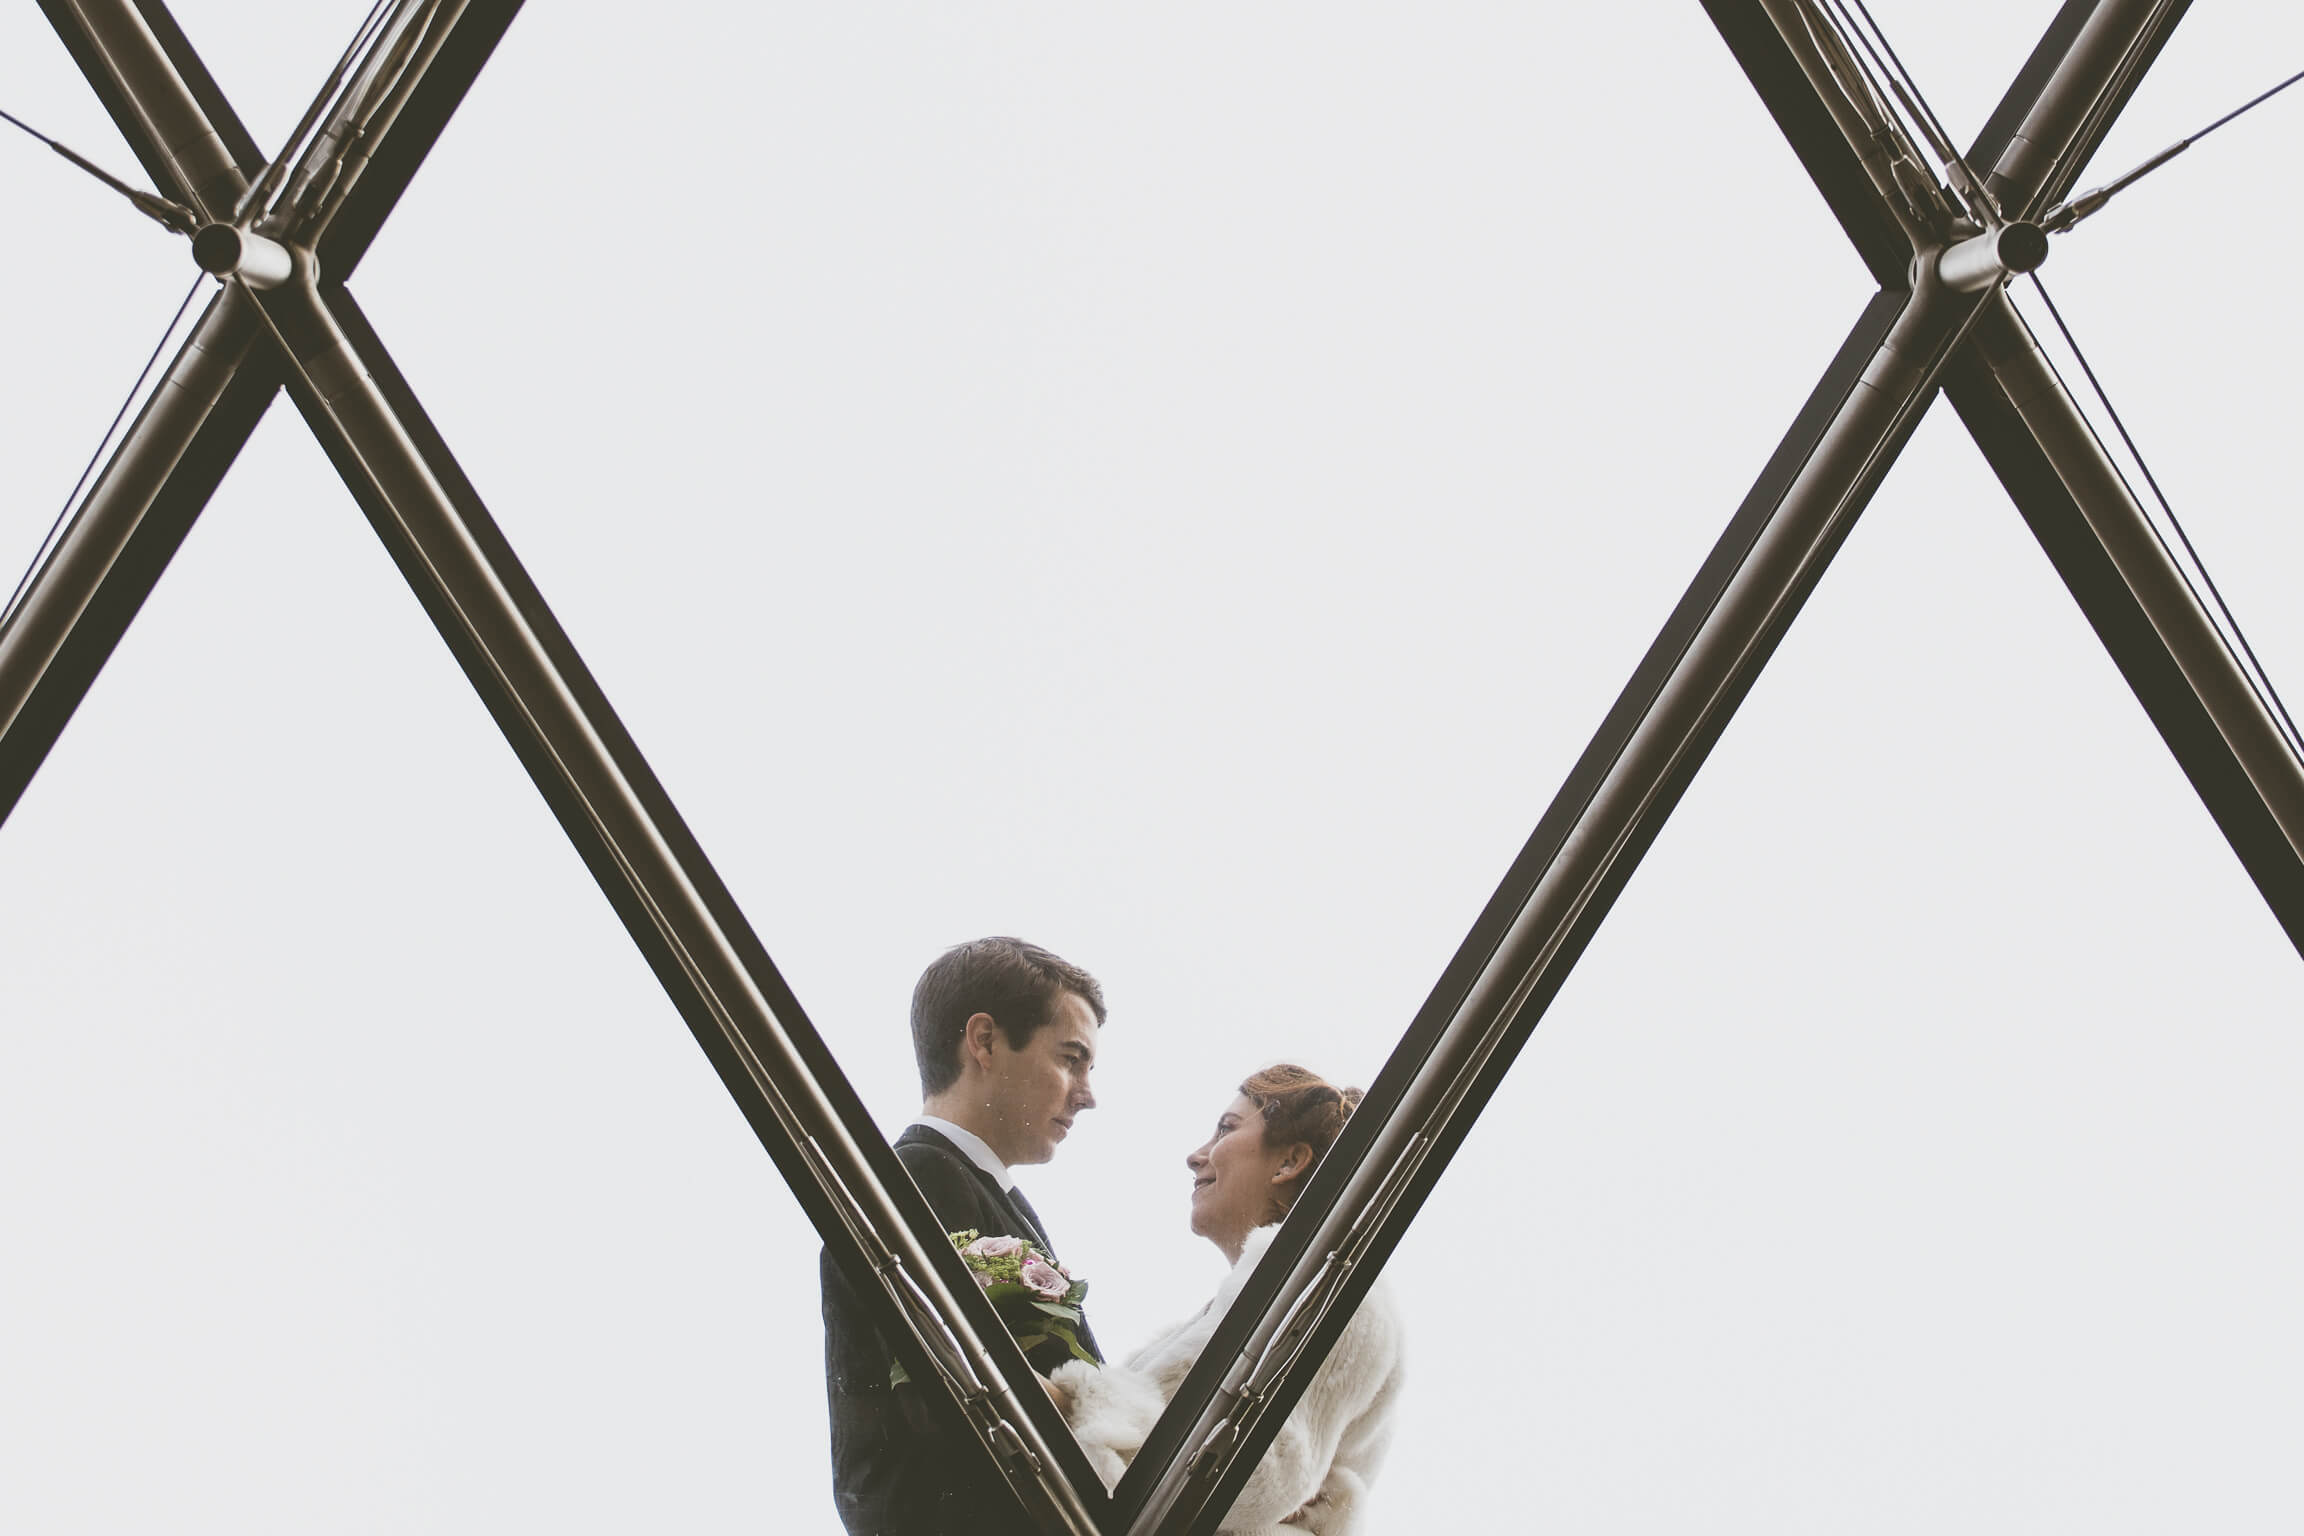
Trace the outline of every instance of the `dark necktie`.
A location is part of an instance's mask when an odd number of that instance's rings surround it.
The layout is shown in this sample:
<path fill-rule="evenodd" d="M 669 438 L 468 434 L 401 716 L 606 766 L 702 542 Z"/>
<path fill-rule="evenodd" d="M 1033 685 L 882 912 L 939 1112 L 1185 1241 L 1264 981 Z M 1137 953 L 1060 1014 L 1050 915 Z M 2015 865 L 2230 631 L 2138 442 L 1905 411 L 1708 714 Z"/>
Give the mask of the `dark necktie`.
<path fill-rule="evenodd" d="M 1033 1207 L 1020 1190 L 1013 1187 L 1007 1192 L 1013 1205 L 1038 1240 L 1038 1246 L 1052 1262 L 1058 1261 L 1058 1256 L 1048 1239 Z M 1084 1318 L 1080 1324 L 1081 1342 L 1097 1360 L 1101 1361 L 1102 1357 L 1094 1336 Z"/>
<path fill-rule="evenodd" d="M 1034 1208 L 1018 1188 L 1011 1186 L 1007 1192 L 1008 1198 L 1022 1216 L 1038 1246 L 1052 1261 L 1057 1257 Z"/>

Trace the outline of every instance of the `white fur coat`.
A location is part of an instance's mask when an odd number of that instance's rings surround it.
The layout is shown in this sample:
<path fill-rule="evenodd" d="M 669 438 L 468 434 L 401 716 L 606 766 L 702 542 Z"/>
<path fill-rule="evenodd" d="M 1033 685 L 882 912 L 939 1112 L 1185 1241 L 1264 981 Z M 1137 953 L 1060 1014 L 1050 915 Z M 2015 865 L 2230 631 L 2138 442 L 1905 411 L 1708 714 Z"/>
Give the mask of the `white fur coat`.
<path fill-rule="evenodd" d="M 1387 1288 L 1380 1278 L 1369 1292 L 1230 1510 L 1222 1530 L 1248 1536 L 1364 1536 L 1366 1495 L 1385 1454 L 1402 1374 L 1401 1328 Z M 1199 1313 L 1160 1334 L 1122 1363 L 1101 1368 L 1074 1361 L 1059 1367 L 1053 1378 L 1072 1392 L 1072 1428 L 1108 1488 L 1115 1483 L 1198 1358 L 1277 1230 L 1267 1227 L 1252 1234 L 1239 1261 L 1209 1304 Z"/>

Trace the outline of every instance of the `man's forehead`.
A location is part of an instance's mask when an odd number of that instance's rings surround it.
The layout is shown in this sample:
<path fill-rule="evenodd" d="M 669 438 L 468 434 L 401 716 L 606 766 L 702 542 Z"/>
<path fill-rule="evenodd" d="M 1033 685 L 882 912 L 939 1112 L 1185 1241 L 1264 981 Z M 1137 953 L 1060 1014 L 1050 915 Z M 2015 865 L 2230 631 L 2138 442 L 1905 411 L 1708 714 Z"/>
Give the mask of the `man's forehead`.
<path fill-rule="evenodd" d="M 1051 1011 L 1050 1027 L 1044 1032 L 1058 1045 L 1076 1045 L 1093 1057 L 1099 1025 L 1088 1002 L 1075 993 L 1065 992 Z"/>

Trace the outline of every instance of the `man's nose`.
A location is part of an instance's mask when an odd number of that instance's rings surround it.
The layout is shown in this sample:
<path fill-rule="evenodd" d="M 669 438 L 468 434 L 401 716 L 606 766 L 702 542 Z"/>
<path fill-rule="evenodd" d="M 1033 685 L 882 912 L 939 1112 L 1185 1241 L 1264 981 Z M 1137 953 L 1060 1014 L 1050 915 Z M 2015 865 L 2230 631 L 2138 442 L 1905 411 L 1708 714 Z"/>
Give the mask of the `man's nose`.
<path fill-rule="evenodd" d="M 1087 1078 L 1083 1077 L 1079 1082 L 1072 1099 L 1074 1106 L 1080 1110 L 1093 1109 L 1097 1102 Z"/>

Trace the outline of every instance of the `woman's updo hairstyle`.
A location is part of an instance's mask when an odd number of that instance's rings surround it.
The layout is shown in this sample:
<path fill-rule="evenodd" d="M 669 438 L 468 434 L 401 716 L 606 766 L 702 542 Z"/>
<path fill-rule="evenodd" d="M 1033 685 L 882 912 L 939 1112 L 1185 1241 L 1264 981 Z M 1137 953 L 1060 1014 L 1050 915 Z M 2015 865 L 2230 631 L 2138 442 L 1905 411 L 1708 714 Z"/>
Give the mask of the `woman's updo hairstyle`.
<path fill-rule="evenodd" d="M 1284 1062 L 1256 1072 L 1240 1085 L 1239 1092 L 1259 1106 L 1263 1119 L 1266 1146 L 1309 1145 L 1312 1159 L 1295 1177 L 1275 1189 L 1274 1208 L 1267 1212 L 1267 1225 L 1284 1217 L 1309 1177 L 1341 1133 L 1346 1121 L 1363 1097 L 1361 1088 L 1340 1088 L 1302 1067 Z"/>

